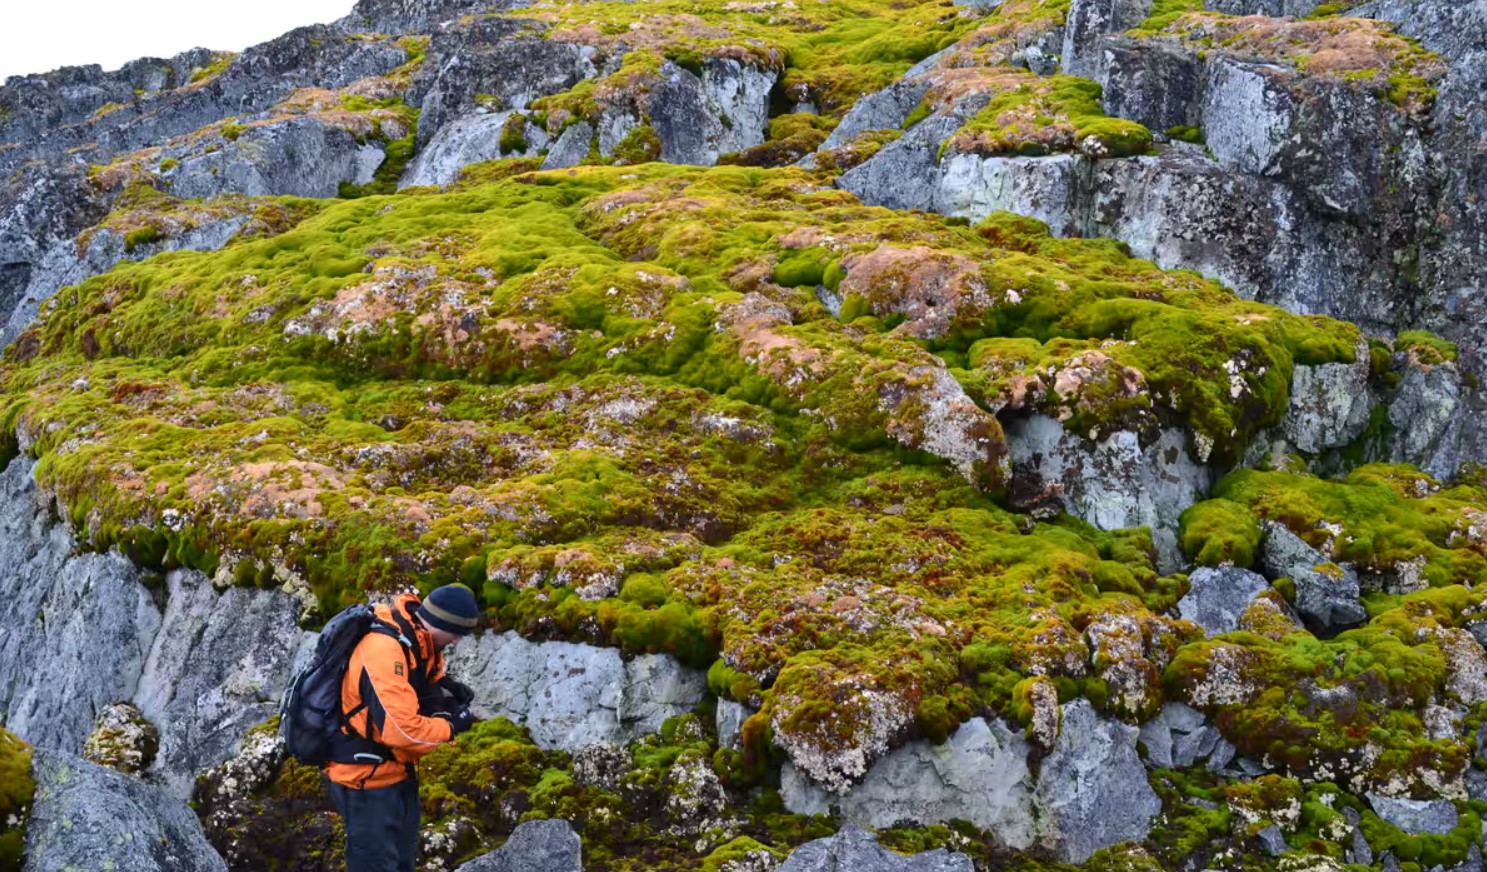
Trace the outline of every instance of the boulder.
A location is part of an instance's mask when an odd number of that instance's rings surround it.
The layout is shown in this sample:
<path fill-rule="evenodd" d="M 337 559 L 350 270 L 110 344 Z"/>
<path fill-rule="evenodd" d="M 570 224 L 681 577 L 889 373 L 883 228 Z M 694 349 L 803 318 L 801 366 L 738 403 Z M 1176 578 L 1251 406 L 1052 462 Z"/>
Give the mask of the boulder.
<path fill-rule="evenodd" d="M 833 836 L 800 845 L 775 872 L 887 872 L 972 872 L 974 867 L 969 857 L 940 849 L 907 856 L 896 854 L 878 844 L 876 837 L 870 832 L 850 824 Z"/>
<path fill-rule="evenodd" d="M 1426 833 L 1441 835 L 1449 833 L 1458 823 L 1460 817 L 1453 803 L 1445 799 L 1419 800 L 1385 797 L 1373 792 L 1367 792 L 1366 798 L 1376 814 L 1385 821 L 1412 835 L 1418 835 Z"/>
<path fill-rule="evenodd" d="M 682 666 L 669 655 L 642 655 L 626 662 L 618 650 L 565 642 L 531 642 L 512 632 L 485 634 L 458 645 L 448 670 L 471 686 L 476 695 L 475 711 L 483 717 L 504 716 L 528 726 L 537 745 L 571 751 L 599 742 L 623 745 L 658 729 L 667 718 L 689 712 L 707 693 L 706 673 Z"/>
<path fill-rule="evenodd" d="M 298 600 L 286 592 L 234 587 L 219 594 L 200 572 L 176 570 L 166 575 L 167 603 L 164 618 L 148 655 L 134 700 L 146 718 L 161 726 L 160 750 L 151 773 L 182 799 L 190 796 L 198 773 L 223 763 L 237 752 L 244 732 L 275 714 L 298 655 L 306 648 L 310 635 L 297 626 Z"/>
<path fill-rule="evenodd" d="M 1099 81 L 1103 79 L 1105 54 L 1103 37 L 1107 34 L 1121 32 L 1137 26 L 1151 14 L 1152 0 L 1072 0 L 1065 22 L 1061 58 L 1061 72 L 1067 75 L 1083 77 Z"/>
<path fill-rule="evenodd" d="M 1146 779 L 1146 771 L 1136 750 L 1138 728 L 1100 717 L 1087 700 L 1079 699 L 1064 705 L 1061 730 L 1053 750 L 1043 759 L 1033 797 L 1041 830 L 1039 843 L 1050 849 L 1061 862 L 1081 864 L 1099 849 L 1122 842 L 1145 839 L 1153 817 L 1161 811 L 1161 802 Z"/>
<path fill-rule="evenodd" d="M 1214 568 L 1205 567 L 1194 570 L 1189 576 L 1189 591 L 1178 602 L 1179 616 L 1202 627 L 1207 635 L 1212 636 L 1233 632 L 1240 627 L 1241 618 L 1257 596 L 1271 587 L 1264 577 L 1252 571 L 1232 566 Z"/>
<path fill-rule="evenodd" d="M 32 763 L 37 786 L 26 838 L 26 872 L 61 872 L 78 869 L 105 869 L 134 872 L 226 872 L 227 866 L 206 839 L 194 812 L 183 801 L 137 779 L 65 753 L 37 749 Z"/>
<path fill-rule="evenodd" d="M 1028 742 L 999 722 L 975 718 L 961 725 L 943 745 L 923 741 L 911 742 L 873 764 L 861 783 L 839 797 L 826 792 L 788 762 L 782 771 L 781 795 L 787 809 L 798 814 L 825 814 L 835 807 L 845 819 L 860 825 L 881 828 L 906 820 L 921 824 L 942 823 L 957 819 L 967 820 L 990 832 L 999 843 L 1017 849 L 1029 847 L 1036 841 Z"/>
<path fill-rule="evenodd" d="M 563 169 L 578 165 L 588 156 L 595 133 L 594 128 L 588 122 L 578 122 L 564 129 L 553 142 L 541 166 L 542 170 Z"/>
<path fill-rule="evenodd" d="M 716 718 L 716 728 L 719 746 L 723 748 L 740 748 L 742 743 L 742 728 L 744 721 L 754 714 L 754 710 L 744 704 L 721 698 L 717 703 Z"/>
<path fill-rule="evenodd" d="M 540 820 L 525 822 L 517 827 L 502 847 L 459 866 L 455 872 L 528 872 L 535 869 L 544 872 L 582 872 L 581 839 L 566 820 Z"/>

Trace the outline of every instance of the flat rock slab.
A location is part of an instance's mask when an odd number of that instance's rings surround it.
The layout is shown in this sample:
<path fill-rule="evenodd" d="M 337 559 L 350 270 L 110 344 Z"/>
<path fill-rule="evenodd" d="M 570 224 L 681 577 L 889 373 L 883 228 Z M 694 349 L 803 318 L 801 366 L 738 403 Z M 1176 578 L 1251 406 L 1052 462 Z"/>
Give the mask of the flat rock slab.
<path fill-rule="evenodd" d="M 205 837 L 196 816 L 188 806 L 158 788 L 118 772 L 65 753 L 37 749 L 33 761 L 37 790 L 26 839 L 26 872 L 71 872 L 75 870 L 110 870 L 114 872 L 226 872 L 227 866 Z"/>
<path fill-rule="evenodd" d="M 1213 636 L 1233 632 L 1239 628 L 1240 620 L 1249 606 L 1257 596 L 1271 587 L 1261 574 L 1233 566 L 1227 567 L 1197 569 L 1189 575 L 1190 590 L 1178 601 L 1179 617 L 1200 625 L 1208 636 Z"/>
<path fill-rule="evenodd" d="M 1445 799 L 1425 800 L 1416 800 L 1385 797 L 1371 792 L 1365 795 L 1371 806 L 1381 819 L 1412 835 L 1427 833 L 1442 835 L 1449 833 L 1459 822 L 1459 815 L 1453 803 Z"/>

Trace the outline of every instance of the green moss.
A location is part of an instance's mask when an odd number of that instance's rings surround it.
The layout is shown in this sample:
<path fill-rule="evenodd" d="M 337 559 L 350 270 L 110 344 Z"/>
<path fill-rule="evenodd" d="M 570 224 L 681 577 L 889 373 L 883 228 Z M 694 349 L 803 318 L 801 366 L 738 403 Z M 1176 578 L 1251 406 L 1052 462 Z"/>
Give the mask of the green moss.
<path fill-rule="evenodd" d="M 1180 519 L 1179 537 L 1184 551 L 1195 563 L 1204 566 L 1215 566 L 1228 562 L 1241 567 L 1253 566 L 1262 536 L 1257 518 L 1244 505 L 1223 499 L 1212 499 L 1194 505 L 1185 510 Z"/>
<path fill-rule="evenodd" d="M 1195 126 L 1175 126 L 1170 128 L 1165 132 L 1170 139 L 1197 144 L 1203 144 L 1204 138 L 1201 129 Z"/>
<path fill-rule="evenodd" d="M 1030 74 L 1007 74 L 994 87 L 992 100 L 948 140 L 943 147 L 960 153 L 1038 155 L 1080 149 L 1099 156 L 1122 157 L 1144 153 L 1152 146 L 1151 132 L 1138 123 L 1105 115 L 1100 103 L 1100 85 L 1090 80 L 1067 76 L 1041 77 Z"/>
<path fill-rule="evenodd" d="M 1395 339 L 1395 348 L 1412 353 L 1422 363 L 1427 365 L 1444 362 L 1453 362 L 1457 360 L 1458 352 L 1455 344 L 1427 331 L 1415 330 L 1401 332 Z"/>
<path fill-rule="evenodd" d="M 0 872 L 19 872 L 22 866 L 27 817 L 35 789 L 31 771 L 31 751 L 29 746 L 7 731 L 0 729 Z"/>
<path fill-rule="evenodd" d="M 212 55 L 211 59 L 206 65 L 195 70 L 189 80 L 189 84 L 194 85 L 200 84 L 221 74 L 233 61 L 237 57 L 236 53 L 228 52 L 217 52 Z"/>
<path fill-rule="evenodd" d="M 142 246 L 155 244 L 163 239 L 163 234 L 159 228 L 152 225 L 148 225 L 125 233 L 125 251 L 131 253 Z"/>
<path fill-rule="evenodd" d="M 221 135 L 229 141 L 236 141 L 248 129 L 246 125 L 230 123 L 223 126 L 220 131 Z"/>
<path fill-rule="evenodd" d="M 743 749 L 714 757 L 734 783 L 765 783 L 768 731 L 853 740 L 874 712 L 844 708 L 867 686 L 902 715 L 904 735 L 945 736 L 975 711 L 1010 712 L 1019 680 L 1040 673 L 1117 710 L 1116 694 L 1102 675 L 1088 675 L 1084 628 L 1103 610 L 1129 614 L 1176 641 L 1152 612 L 1173 607 L 1182 579 L 1157 575 L 1148 531 L 1107 533 L 1062 518 L 1042 523 L 1001 506 L 1005 444 L 992 410 L 1021 376 L 1078 365 L 1093 372 L 1078 391 L 1026 394 L 1082 432 L 1129 422 L 1183 425 L 1218 458 L 1284 415 L 1293 365 L 1349 359 L 1358 341 L 1353 327 L 1243 301 L 1195 273 L 1163 271 L 1107 241 L 1053 239 L 1039 223 L 998 215 L 980 225 L 866 206 L 803 169 L 693 168 L 653 164 L 530 173 L 531 162 L 499 161 L 471 170 L 452 191 L 366 197 L 293 212 L 298 223 L 212 252 L 178 252 L 127 265 L 61 293 L 9 351 L 0 383 L 7 432 L 25 431 L 41 481 L 91 548 L 120 547 L 152 567 L 190 566 L 256 587 L 303 579 L 328 615 L 372 590 L 470 581 L 495 625 L 535 636 L 587 640 L 636 652 L 667 651 L 713 674 L 718 691 L 763 707 Z M 985 457 L 965 464 L 928 436 L 947 436 L 929 387 L 943 374 L 959 381 L 977 423 L 960 434 Z M 553 809 L 582 799 L 583 789 L 557 779 L 541 789 Z M 817 283 L 844 297 L 840 320 L 816 299 Z M 1145 698 L 1127 717 L 1162 700 L 1154 666 Z M 989 290 L 982 296 L 936 297 L 959 282 Z M 926 297 L 946 314 L 939 324 L 915 314 Z M 930 259 L 957 281 L 906 268 Z"/>

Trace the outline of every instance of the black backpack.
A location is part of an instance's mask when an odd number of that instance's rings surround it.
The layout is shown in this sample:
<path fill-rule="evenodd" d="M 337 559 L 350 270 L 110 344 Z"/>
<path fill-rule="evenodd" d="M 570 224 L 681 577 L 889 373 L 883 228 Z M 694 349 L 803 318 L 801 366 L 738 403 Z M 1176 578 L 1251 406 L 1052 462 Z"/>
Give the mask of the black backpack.
<path fill-rule="evenodd" d="M 313 659 L 293 677 L 281 701 L 279 732 L 289 754 L 305 765 L 324 766 L 345 747 L 347 738 L 341 730 L 347 719 L 342 709 L 342 684 L 352 654 L 358 643 L 370 632 L 381 632 L 398 639 L 407 651 L 417 651 L 416 643 L 403 633 L 379 619 L 369 605 L 357 604 L 346 608 L 331 619 L 322 630 Z M 386 760 L 392 759 L 390 751 L 355 736 L 362 753 L 372 752 Z"/>

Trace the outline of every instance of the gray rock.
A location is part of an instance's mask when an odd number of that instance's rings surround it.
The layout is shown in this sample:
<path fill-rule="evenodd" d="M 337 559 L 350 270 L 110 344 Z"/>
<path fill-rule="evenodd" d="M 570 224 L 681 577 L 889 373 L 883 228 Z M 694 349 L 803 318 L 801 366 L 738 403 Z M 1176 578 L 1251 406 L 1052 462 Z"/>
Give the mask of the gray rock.
<path fill-rule="evenodd" d="M 419 150 L 426 148 L 445 127 L 495 101 L 497 111 L 522 110 L 537 98 L 567 91 L 579 82 L 597 75 L 592 48 L 545 38 L 546 24 L 534 20 L 499 17 L 474 17 L 438 30 L 431 38 L 425 60 L 415 78 L 409 103 L 420 108 L 418 139 Z"/>
<path fill-rule="evenodd" d="M 1280 828 L 1273 824 L 1259 831 L 1256 836 L 1264 850 L 1272 857 L 1276 857 L 1290 849 Z"/>
<path fill-rule="evenodd" d="M 1099 80 L 1104 79 L 1104 35 L 1124 31 L 1136 26 L 1149 16 L 1152 5 L 1151 0 L 1073 0 L 1065 22 L 1061 57 L 1063 74 Z"/>
<path fill-rule="evenodd" d="M 923 77 L 906 76 L 888 87 L 858 99 L 821 145 L 819 150 L 830 150 L 845 146 L 862 133 L 873 130 L 900 129 L 929 88 L 930 82 Z"/>
<path fill-rule="evenodd" d="M 590 151 L 595 135 L 593 127 L 586 122 L 579 122 L 564 129 L 553 143 L 541 167 L 542 170 L 562 169 L 578 165 L 586 159 Z"/>
<path fill-rule="evenodd" d="M 1009 211 L 1043 220 L 1056 236 L 1079 236 L 1084 230 L 1086 208 L 1083 204 L 1090 186 L 1080 178 L 1090 172 L 1090 160 L 1082 155 L 1067 154 L 1044 157 L 983 157 L 971 154 L 949 155 L 941 166 L 931 206 L 934 211 L 967 218 L 976 223 L 995 211 Z"/>
<path fill-rule="evenodd" d="M 1063 706 L 1062 726 L 1056 745 L 1043 760 L 1033 798 L 1041 828 L 1040 843 L 1051 849 L 1061 862 L 1084 863 L 1096 850 L 1125 841 L 1145 839 L 1152 817 L 1161 811 L 1161 801 L 1146 780 L 1146 771 L 1136 751 L 1137 728 L 1099 717 L 1087 700 L 1079 699 Z"/>
<path fill-rule="evenodd" d="M 1228 566 L 1216 568 L 1205 567 L 1194 570 L 1189 576 L 1190 591 L 1179 600 L 1178 609 L 1180 617 L 1198 624 L 1209 637 L 1238 630 L 1241 617 L 1256 597 L 1271 587 L 1265 578 L 1257 573 L 1237 567 Z"/>
<path fill-rule="evenodd" d="M 1356 863 L 1364 865 L 1371 865 L 1373 861 L 1373 853 L 1372 848 L 1363 834 L 1361 829 L 1355 827 L 1352 831 L 1347 844 L 1344 861 L 1351 863 Z"/>
<path fill-rule="evenodd" d="M 1293 372 L 1289 404 L 1282 428 L 1298 450 L 1310 453 L 1348 445 L 1362 432 L 1368 421 L 1371 402 L 1368 387 L 1370 360 L 1368 346 L 1360 339 L 1353 363 L 1333 363 L 1316 366 L 1296 366 Z"/>
<path fill-rule="evenodd" d="M 1028 742 L 999 722 L 976 719 L 963 723 L 945 744 L 936 745 L 923 741 L 911 742 L 874 763 L 862 781 L 843 796 L 835 796 L 818 787 L 788 762 L 782 771 L 781 795 L 787 809 L 799 814 L 823 814 L 835 807 L 845 819 L 864 826 L 884 828 L 903 820 L 926 824 L 965 819 L 990 832 L 999 843 L 1015 849 L 1028 848 L 1036 841 Z"/>
<path fill-rule="evenodd" d="M 517 827 L 502 847 L 459 866 L 456 872 L 528 872 L 535 869 L 544 872 L 582 872 L 581 839 L 566 820 L 555 820 L 526 821 Z"/>
<path fill-rule="evenodd" d="M 1358 623 L 1367 617 L 1360 598 L 1361 590 L 1358 574 L 1349 566 L 1333 564 L 1284 526 L 1273 522 L 1265 522 L 1265 537 L 1261 551 L 1261 563 L 1266 575 L 1272 578 L 1287 576 L 1296 584 L 1296 612 L 1325 627 L 1335 627 Z"/>
<path fill-rule="evenodd" d="M 886 145 L 870 159 L 842 174 L 837 180 L 837 186 L 854 194 L 867 203 L 898 209 L 929 209 L 933 204 L 940 174 L 939 161 L 941 143 L 961 126 L 967 116 L 955 113 L 937 112 L 916 124 L 898 139 Z"/>
<path fill-rule="evenodd" d="M 756 711 L 741 703 L 721 698 L 717 703 L 716 718 L 716 727 L 719 746 L 725 748 L 741 748 L 743 723 Z"/>
<path fill-rule="evenodd" d="M 1104 530 L 1146 525 L 1151 528 L 1161 571 L 1174 571 L 1183 563 L 1176 533 L 1181 512 L 1204 497 L 1210 487 L 1211 473 L 1192 459 L 1183 432 L 1167 428 L 1151 445 L 1143 447 L 1136 433 L 1118 430 L 1097 443 L 1065 430 L 1061 423 L 1043 414 L 1004 423 L 1012 458 L 1014 499 L 1035 510 L 1047 502 Z"/>
<path fill-rule="evenodd" d="M 507 154 L 501 150 L 501 139 L 511 112 L 473 113 L 457 119 L 438 131 L 410 165 L 399 184 L 399 188 L 423 185 L 446 185 L 455 180 L 461 170 L 468 165 L 504 157 L 522 157 L 535 155 L 548 145 L 548 137 L 544 129 L 528 124 L 525 131 L 527 146 L 524 150 Z"/>
<path fill-rule="evenodd" d="M 882 847 L 872 833 L 850 824 L 833 836 L 807 843 L 798 847 L 775 872 L 886 872 L 972 872 L 974 867 L 969 857 L 941 849 L 908 856 L 896 854 Z"/>
<path fill-rule="evenodd" d="M 1412 835 L 1427 833 L 1443 835 L 1448 833 L 1458 824 L 1459 816 L 1453 803 L 1447 799 L 1416 800 L 1387 797 L 1368 791 L 1366 798 L 1377 815 L 1385 821 Z"/>
<path fill-rule="evenodd" d="M 75 554 L 73 538 L 38 495 L 32 477 L 33 462 L 23 456 L 11 462 L 0 477 L 0 559 L 7 571 L 0 575 L 0 723 L 36 746 L 79 753 L 97 715 L 108 705 L 132 698 L 161 616 L 136 568 L 118 554 Z"/>
<path fill-rule="evenodd" d="M 181 163 L 170 173 L 172 194 L 186 199 L 215 197 L 229 192 L 252 196 L 285 195 L 326 198 L 336 196 L 341 183 L 364 184 L 371 181 L 385 154 L 380 143 L 361 143 L 347 130 L 306 116 L 266 125 L 249 126 L 236 138 L 213 150 L 193 148 L 174 155 Z"/>
<path fill-rule="evenodd" d="M 166 579 L 168 597 L 164 618 L 146 661 L 135 700 L 147 719 L 162 726 L 161 746 L 151 775 L 162 779 L 169 790 L 180 798 L 190 797 L 198 773 L 223 763 L 237 753 L 244 732 L 274 715 L 293 668 L 295 657 L 308 635 L 297 627 L 298 600 L 287 593 L 235 587 L 218 594 L 204 575 L 193 571 L 172 571 Z"/>
<path fill-rule="evenodd" d="M 1181 702 L 1166 702 L 1157 716 L 1140 727 L 1139 740 L 1146 749 L 1148 764 L 1164 768 L 1186 768 L 1206 759 L 1210 769 L 1218 769 L 1228 765 L 1234 754 L 1234 749 L 1202 713 Z"/>
<path fill-rule="evenodd" d="M 37 789 L 26 838 L 26 872 L 61 872 L 78 869 L 106 869 L 128 872 L 223 872 L 228 867 L 207 841 L 193 811 L 182 801 L 129 776 L 65 753 L 37 750 L 33 765 Z"/>
<path fill-rule="evenodd" d="M 471 686 L 476 694 L 476 711 L 483 717 L 505 716 L 528 727 L 539 746 L 574 751 L 594 743 L 624 744 L 658 730 L 666 719 L 690 711 L 707 692 L 705 673 L 682 666 L 668 655 L 642 655 L 626 662 L 618 650 L 565 642 L 531 642 L 512 632 L 485 634 L 457 645 L 448 669 Z"/>
<path fill-rule="evenodd" d="M 1427 366 L 1406 362 L 1403 376 L 1388 404 L 1387 415 L 1392 430 L 1391 459 L 1414 464 L 1428 474 L 1438 478 L 1449 478 L 1457 472 L 1462 459 L 1462 428 L 1467 417 L 1460 371 L 1453 363 L 1444 363 Z"/>
<path fill-rule="evenodd" d="M 152 243 L 136 245 L 131 249 L 122 235 L 112 229 L 100 228 L 93 232 L 85 249 L 79 254 L 77 241 L 67 239 L 56 243 L 43 252 L 30 269 L 27 282 L 9 307 L 0 306 L 0 311 L 9 315 L 0 331 L 0 345 L 7 344 L 34 320 L 42 304 L 62 288 L 80 283 L 91 277 L 102 274 L 123 261 L 142 261 L 162 252 L 182 250 L 212 251 L 224 247 L 247 222 L 246 216 L 232 215 L 221 219 L 209 221 L 183 232 Z"/>
<path fill-rule="evenodd" d="M 350 14 L 336 23 L 337 27 L 349 33 L 423 34 L 438 31 L 441 26 L 467 15 L 508 11 L 530 5 L 524 0 L 358 0 Z"/>

